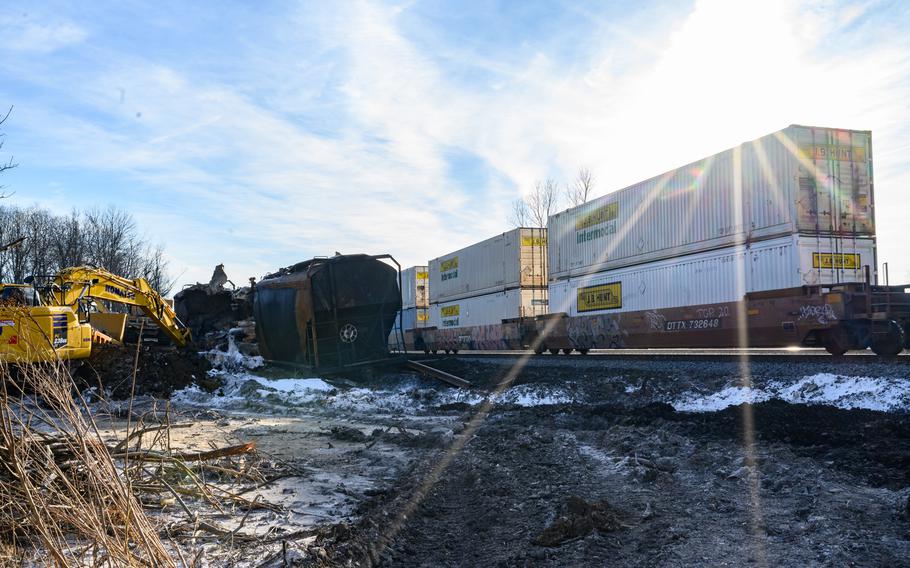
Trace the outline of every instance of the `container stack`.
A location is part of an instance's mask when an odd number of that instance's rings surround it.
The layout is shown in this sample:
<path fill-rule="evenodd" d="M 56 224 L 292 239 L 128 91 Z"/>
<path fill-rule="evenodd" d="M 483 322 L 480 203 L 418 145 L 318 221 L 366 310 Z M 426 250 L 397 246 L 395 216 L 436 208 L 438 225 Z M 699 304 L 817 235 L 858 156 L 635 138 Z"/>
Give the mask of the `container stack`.
<path fill-rule="evenodd" d="M 427 266 L 414 266 L 401 271 L 402 308 L 399 314 L 393 333 L 397 330 L 400 322 L 402 330 L 407 330 L 427 327 L 429 320 L 429 282 Z"/>
<path fill-rule="evenodd" d="M 873 199 L 873 171 L 870 132 L 794 125 L 549 217 L 549 286 L 551 311 L 579 315 L 655 309 L 740 300 L 745 293 L 800 286 L 864 281 L 867 266 L 871 279 L 875 278 L 876 256 Z"/>
<path fill-rule="evenodd" d="M 440 257 L 429 262 L 430 295 L 430 325 L 442 329 L 498 324 L 505 320 L 548 314 L 547 265 L 547 230 L 540 228 L 518 228 Z"/>

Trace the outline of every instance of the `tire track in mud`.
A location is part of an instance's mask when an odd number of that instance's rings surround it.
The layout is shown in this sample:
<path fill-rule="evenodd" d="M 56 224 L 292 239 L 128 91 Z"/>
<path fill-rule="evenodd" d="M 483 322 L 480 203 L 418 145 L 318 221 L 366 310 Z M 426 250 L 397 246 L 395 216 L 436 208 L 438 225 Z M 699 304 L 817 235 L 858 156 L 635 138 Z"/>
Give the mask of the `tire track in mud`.
<path fill-rule="evenodd" d="M 741 443 L 739 406 L 704 414 L 676 412 L 668 404 L 652 402 L 658 395 L 729 382 L 728 366 L 705 367 L 699 376 L 687 368 L 594 368 L 584 365 L 528 366 L 515 384 L 556 384 L 570 380 L 583 385 L 585 403 L 528 407 L 497 405 L 388 545 L 363 556 L 363 563 L 387 566 L 719 566 L 766 565 L 821 566 L 906 566 L 910 557 L 910 467 L 910 415 L 798 405 L 773 400 L 755 405 L 757 473 L 749 471 Z M 408 498 L 437 454 L 364 510 L 363 530 L 355 530 L 350 539 L 365 542 L 395 513 L 397 503 Z M 453 362 L 444 367 L 488 388 L 500 379 L 508 365 Z M 620 525 L 605 531 L 576 521 L 571 508 L 580 501 L 590 507 L 605 507 Z M 753 531 L 747 479 L 753 474 L 758 478 L 762 525 Z M 581 526 L 555 546 L 537 546 L 544 530 Z M 780 368 L 757 368 L 757 372 L 780 378 Z M 819 369 L 803 366 L 789 369 L 793 376 Z M 688 385 L 666 385 L 689 375 Z"/>

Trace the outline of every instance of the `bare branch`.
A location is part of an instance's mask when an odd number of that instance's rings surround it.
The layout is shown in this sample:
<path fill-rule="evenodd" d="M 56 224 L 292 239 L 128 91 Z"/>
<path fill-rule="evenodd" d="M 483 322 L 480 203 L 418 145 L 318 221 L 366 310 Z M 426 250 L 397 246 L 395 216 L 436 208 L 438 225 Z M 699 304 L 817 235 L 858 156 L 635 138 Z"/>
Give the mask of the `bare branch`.
<path fill-rule="evenodd" d="M 548 217 L 558 208 L 559 193 L 557 184 L 552 178 L 547 178 L 544 182 L 540 181 L 536 182 L 533 192 L 527 198 L 528 206 L 530 213 L 530 219 L 535 227 L 547 227 Z"/>
<path fill-rule="evenodd" d="M 509 217 L 509 223 L 517 227 L 525 227 L 529 223 L 530 215 L 527 203 L 523 199 L 518 199 L 512 202 L 512 208 Z"/>
<path fill-rule="evenodd" d="M 12 156 L 10 156 L 9 160 L 0 161 L 0 173 L 14 168 L 18 166 L 14 161 Z M 13 109 L 12 105 L 5 115 L 0 120 L 0 127 L 4 124 L 9 117 Z M 5 186 L 0 185 L 0 199 L 10 196 L 2 192 Z M 1 138 L 5 135 L 0 131 L 0 150 L 2 150 L 4 142 Z"/>
<path fill-rule="evenodd" d="M 573 206 L 577 206 L 586 202 L 592 197 L 594 182 L 594 177 L 589 169 L 582 167 L 579 170 L 575 179 L 572 184 L 565 187 L 565 194 L 568 201 Z"/>

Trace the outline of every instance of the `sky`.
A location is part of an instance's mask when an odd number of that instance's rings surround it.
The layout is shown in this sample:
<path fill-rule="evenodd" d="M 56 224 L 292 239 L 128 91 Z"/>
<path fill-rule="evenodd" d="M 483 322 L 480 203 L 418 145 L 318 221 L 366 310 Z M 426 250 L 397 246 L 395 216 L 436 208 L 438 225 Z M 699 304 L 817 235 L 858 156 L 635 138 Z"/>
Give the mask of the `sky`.
<path fill-rule="evenodd" d="M 703 0 L 664 2 L 511 1 L 193 2 L 5 2 L 0 17 L 0 106 L 13 105 L 0 157 L 20 164 L 0 177 L 13 205 L 40 205 L 57 212 L 111 205 L 131 211 L 150 243 L 163 245 L 180 285 L 206 280 L 219 262 L 236 283 L 314 256 L 342 252 L 391 253 L 405 266 L 419 264 L 509 229 L 510 204 L 546 177 L 568 182 L 582 166 L 592 171 L 598 196 L 796 123 L 873 131 L 878 260 L 889 262 L 891 278 L 910 282 L 907 221 L 910 199 L 910 2 L 831 2 Z"/>

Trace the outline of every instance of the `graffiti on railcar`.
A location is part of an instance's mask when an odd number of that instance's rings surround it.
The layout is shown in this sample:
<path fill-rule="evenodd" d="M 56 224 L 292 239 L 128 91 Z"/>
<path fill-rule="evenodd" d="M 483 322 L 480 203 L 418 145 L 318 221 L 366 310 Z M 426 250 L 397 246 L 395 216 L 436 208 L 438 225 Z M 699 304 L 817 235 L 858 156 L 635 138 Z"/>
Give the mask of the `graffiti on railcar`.
<path fill-rule="evenodd" d="M 436 348 L 449 349 L 482 350 L 519 349 L 523 347 L 521 334 L 517 324 L 494 324 L 453 329 L 438 329 L 434 331 L 433 342 Z"/>
<path fill-rule="evenodd" d="M 799 311 L 800 312 L 799 319 L 800 321 L 807 320 L 814 320 L 821 324 L 826 324 L 830 321 L 836 321 L 838 318 L 833 308 L 830 304 L 824 303 L 826 304 L 809 304 L 800 306 Z"/>
<path fill-rule="evenodd" d="M 619 317 L 611 315 L 598 315 L 596 316 L 583 316 L 570 319 L 567 328 L 568 337 L 574 348 L 589 348 L 596 347 L 619 348 L 625 347 L 629 332 L 623 329 Z"/>

